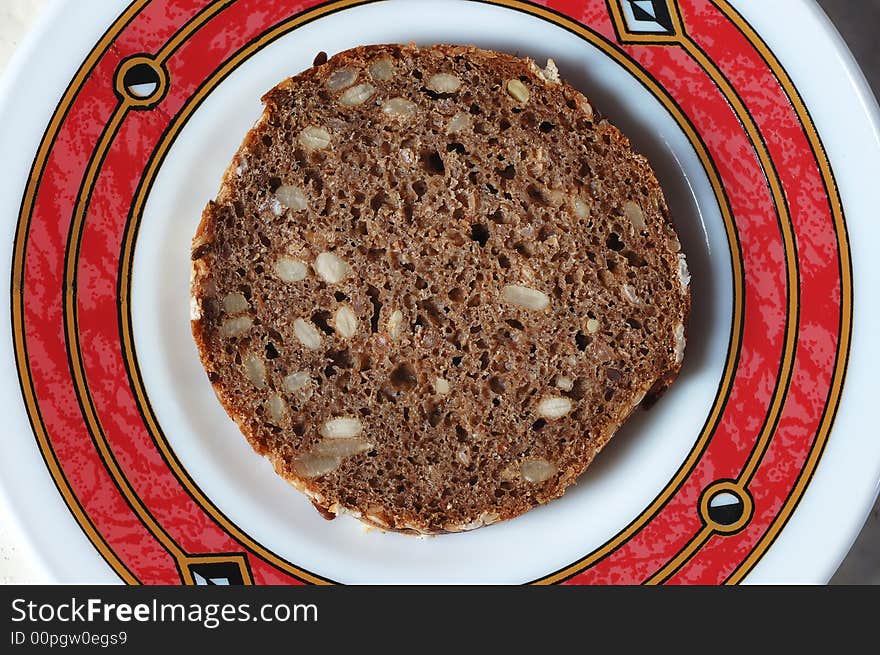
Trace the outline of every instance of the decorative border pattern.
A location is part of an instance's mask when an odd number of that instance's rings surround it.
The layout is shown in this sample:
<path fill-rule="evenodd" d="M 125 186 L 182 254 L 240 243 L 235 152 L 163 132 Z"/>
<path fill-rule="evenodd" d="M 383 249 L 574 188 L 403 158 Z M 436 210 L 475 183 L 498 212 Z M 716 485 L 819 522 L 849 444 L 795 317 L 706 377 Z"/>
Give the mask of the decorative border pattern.
<path fill-rule="evenodd" d="M 23 197 L 13 259 L 12 312 L 16 358 L 24 399 L 41 452 L 62 496 L 96 548 L 124 581 L 131 583 L 331 583 L 280 557 L 249 537 L 212 504 L 178 462 L 153 412 L 138 369 L 130 316 L 132 260 L 142 212 L 155 175 L 180 129 L 216 85 L 252 54 L 307 22 L 372 0 L 257 2 L 253 0 L 135 0 L 101 38 L 68 87 L 44 135 Z M 535 582 L 711 583 L 740 581 L 768 548 L 793 511 L 821 456 L 843 388 L 852 319 L 852 275 L 842 208 L 830 166 L 806 108 L 779 62 L 744 20 L 723 0 L 651 0 L 672 28 L 653 35 L 633 29 L 621 0 L 549 0 L 540 4 L 521 0 L 474 0 L 527 13 L 576 34 L 622 65 L 665 106 L 694 146 L 715 191 L 730 243 L 734 302 L 729 353 L 714 404 L 690 455 L 657 498 L 626 528 L 593 553 Z"/>

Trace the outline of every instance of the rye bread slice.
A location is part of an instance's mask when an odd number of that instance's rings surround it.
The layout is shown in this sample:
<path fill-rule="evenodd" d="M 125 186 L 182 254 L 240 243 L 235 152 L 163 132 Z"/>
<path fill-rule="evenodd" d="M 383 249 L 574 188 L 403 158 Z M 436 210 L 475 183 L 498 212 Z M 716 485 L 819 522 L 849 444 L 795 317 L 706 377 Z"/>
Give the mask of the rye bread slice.
<path fill-rule="evenodd" d="M 218 398 L 254 448 L 329 518 L 345 510 L 380 528 L 425 534 L 466 530 L 513 517 L 563 494 L 637 405 L 670 385 L 681 366 L 690 300 L 686 265 L 659 185 L 647 161 L 575 89 L 560 81 L 552 61 L 542 70 L 529 60 L 471 47 L 383 45 L 352 49 L 285 81 L 264 96 L 265 110 L 228 167 L 217 199 L 206 207 L 193 243 L 192 327 L 201 358 Z"/>

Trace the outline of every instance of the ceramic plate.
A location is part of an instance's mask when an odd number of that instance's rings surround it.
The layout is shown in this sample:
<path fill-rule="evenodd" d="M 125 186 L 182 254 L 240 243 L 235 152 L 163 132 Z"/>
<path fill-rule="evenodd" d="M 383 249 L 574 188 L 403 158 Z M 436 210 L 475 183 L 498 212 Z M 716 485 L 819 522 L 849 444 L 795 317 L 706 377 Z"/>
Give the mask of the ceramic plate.
<path fill-rule="evenodd" d="M 0 264 L 0 287 L 12 293 L 2 309 L 3 494 L 48 576 L 57 581 L 151 583 L 670 583 L 825 582 L 845 555 L 872 504 L 880 474 L 880 442 L 867 412 L 876 395 L 878 305 L 877 171 L 880 167 L 877 107 L 849 54 L 821 12 L 809 2 L 694 0 L 365 0 L 107 1 L 56 3 L 9 70 L 0 97 Z M 188 293 L 189 243 L 205 201 L 215 196 L 225 166 L 261 110 L 259 96 L 279 81 L 310 66 L 315 55 L 362 44 L 400 41 L 466 43 L 556 61 L 564 77 L 581 90 L 648 155 L 663 184 L 693 275 L 693 310 L 687 355 L 680 380 L 651 411 L 638 412 L 566 496 L 519 518 L 469 533 L 425 539 L 365 530 L 355 519 L 324 520 L 250 448 L 215 399 L 190 337 Z"/>

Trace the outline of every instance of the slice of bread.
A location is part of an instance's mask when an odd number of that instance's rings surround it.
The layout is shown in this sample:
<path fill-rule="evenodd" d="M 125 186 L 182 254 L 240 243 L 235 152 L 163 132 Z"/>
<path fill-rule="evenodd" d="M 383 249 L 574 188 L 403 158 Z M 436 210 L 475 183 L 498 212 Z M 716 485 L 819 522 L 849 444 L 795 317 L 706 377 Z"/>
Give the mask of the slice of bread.
<path fill-rule="evenodd" d="M 387 45 L 353 48 L 280 84 L 264 96 L 265 110 L 227 169 L 218 198 L 207 205 L 193 243 L 192 327 L 201 358 L 220 401 L 253 446 L 328 517 L 346 511 L 380 528 L 425 534 L 467 530 L 516 516 L 564 493 L 638 404 L 672 383 L 682 361 L 689 303 L 688 274 L 660 187 L 648 163 L 575 89 L 560 81 L 552 61 L 543 71 L 531 61 L 471 47 Z"/>

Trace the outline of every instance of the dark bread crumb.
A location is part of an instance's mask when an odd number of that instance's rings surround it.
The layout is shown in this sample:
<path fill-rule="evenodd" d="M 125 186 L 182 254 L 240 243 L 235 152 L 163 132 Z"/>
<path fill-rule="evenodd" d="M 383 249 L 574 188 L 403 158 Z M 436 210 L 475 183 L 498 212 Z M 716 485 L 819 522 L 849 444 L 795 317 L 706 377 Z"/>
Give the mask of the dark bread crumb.
<path fill-rule="evenodd" d="M 673 381 L 680 367 L 690 300 L 684 261 L 659 184 L 645 159 L 631 150 L 627 138 L 596 113 L 581 94 L 527 60 L 469 47 L 388 45 L 355 48 L 278 85 L 264 96 L 265 110 L 227 170 L 218 197 L 206 207 L 193 244 L 193 332 L 214 390 L 254 448 L 330 517 L 344 510 L 382 528 L 419 533 L 459 531 L 513 517 L 563 494 L 646 394 L 652 399 Z"/>

